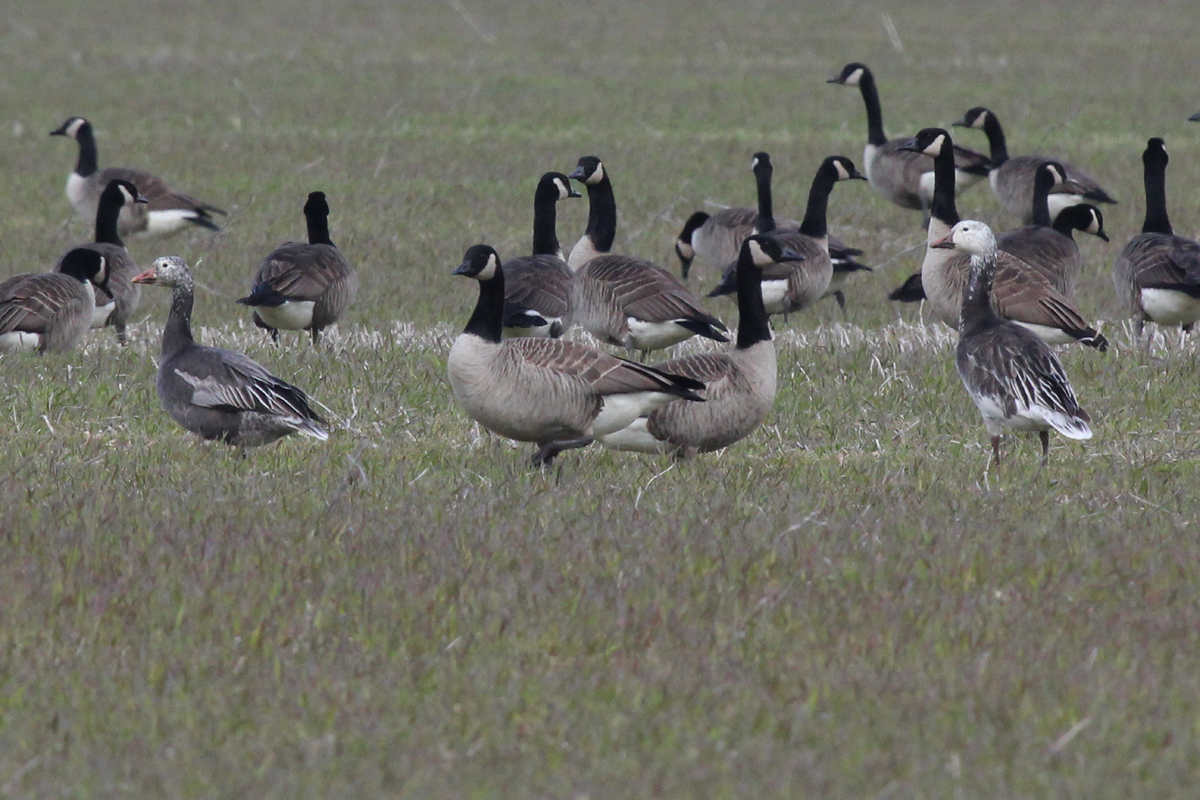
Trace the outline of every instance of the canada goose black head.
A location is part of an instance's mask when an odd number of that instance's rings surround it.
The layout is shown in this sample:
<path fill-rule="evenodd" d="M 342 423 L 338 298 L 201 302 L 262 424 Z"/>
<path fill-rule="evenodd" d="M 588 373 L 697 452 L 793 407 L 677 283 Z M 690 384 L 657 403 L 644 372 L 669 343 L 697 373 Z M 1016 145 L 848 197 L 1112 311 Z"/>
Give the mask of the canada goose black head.
<path fill-rule="evenodd" d="M 1145 166 L 1156 165 L 1160 165 L 1165 168 L 1169 161 L 1164 139 L 1155 137 L 1148 140 L 1147 146 L 1143 154 L 1143 163 Z"/>
<path fill-rule="evenodd" d="M 305 205 L 303 211 L 306 217 L 315 216 L 323 216 L 328 217 L 330 210 L 324 191 L 314 191 L 309 194 Z"/>
<path fill-rule="evenodd" d="M 1066 227 L 1088 233 L 1108 242 L 1109 238 L 1104 229 L 1103 215 L 1099 208 L 1091 204 L 1083 203 L 1066 207 L 1060 211 L 1055 219 L 1055 228 Z"/>
<path fill-rule="evenodd" d="M 75 248 L 63 256 L 58 271 L 84 282 L 90 282 L 97 287 L 108 290 L 109 278 L 106 259 L 97 251 L 87 248 Z"/>
<path fill-rule="evenodd" d="M 568 176 L 589 186 L 597 184 L 604 180 L 606 174 L 604 166 L 597 156 L 585 156 L 579 159 L 576 169 Z"/>
<path fill-rule="evenodd" d="M 981 107 L 973 107 L 967 111 L 961 119 L 953 123 L 953 126 L 969 128 L 979 130 L 984 129 L 986 122 L 991 113 L 987 108 Z"/>
<path fill-rule="evenodd" d="M 559 172 L 547 172 L 540 178 L 535 194 L 535 200 L 540 199 L 556 201 L 571 198 L 579 198 L 583 195 L 572 187 L 569 176 Z"/>
<path fill-rule="evenodd" d="M 864 77 L 871 75 L 870 70 L 864 64 L 857 62 L 853 62 L 844 66 L 839 74 L 833 78 L 827 80 L 827 83 L 839 84 L 854 87 L 859 87 Z"/>
<path fill-rule="evenodd" d="M 479 244 L 470 247 L 464 255 L 462 263 L 450 274 L 466 276 L 482 282 L 493 280 L 501 268 L 500 260 L 496 251 L 489 245 Z"/>
<path fill-rule="evenodd" d="M 135 203 L 148 203 L 148 199 L 144 197 L 133 183 L 120 179 L 114 179 L 108 183 L 101 195 L 100 202 L 118 203 L 123 206 Z"/>
<path fill-rule="evenodd" d="M 692 237 L 695 231 L 705 224 L 711 218 L 708 213 L 701 211 L 696 211 L 687 220 L 675 243 L 675 251 L 681 262 L 683 277 L 687 278 L 691 264 L 695 257 L 695 250 L 692 244 Z"/>
<path fill-rule="evenodd" d="M 946 130 L 939 128 L 927 128 L 919 131 L 911 141 L 900 146 L 900 150 L 917 152 L 936 157 L 948 143 L 953 144 L 949 134 Z"/>
<path fill-rule="evenodd" d="M 1047 191 L 1058 185 L 1062 184 L 1066 182 L 1066 171 L 1060 163 L 1053 161 L 1047 161 L 1038 165 L 1035 175 L 1035 187 L 1039 189 L 1043 188 Z"/>
<path fill-rule="evenodd" d="M 855 165 L 851 159 L 841 156 L 830 156 L 823 161 L 822 170 L 830 170 L 835 181 L 854 180 L 869 180 L 866 176 L 857 171 Z"/>
<path fill-rule="evenodd" d="M 769 175 L 773 172 L 773 166 L 769 154 L 765 152 L 760 152 L 753 154 L 751 166 L 755 175 L 762 173 Z"/>
<path fill-rule="evenodd" d="M 150 268 L 133 278 L 133 283 L 173 287 L 190 287 L 193 282 L 193 276 L 184 259 L 178 256 L 164 256 L 155 260 Z"/>
<path fill-rule="evenodd" d="M 66 136 L 78 139 L 81 132 L 86 130 L 87 133 L 91 133 L 92 127 L 89 121 L 81 117 L 70 117 L 60 127 L 50 132 L 49 135 L 54 136 Z"/>

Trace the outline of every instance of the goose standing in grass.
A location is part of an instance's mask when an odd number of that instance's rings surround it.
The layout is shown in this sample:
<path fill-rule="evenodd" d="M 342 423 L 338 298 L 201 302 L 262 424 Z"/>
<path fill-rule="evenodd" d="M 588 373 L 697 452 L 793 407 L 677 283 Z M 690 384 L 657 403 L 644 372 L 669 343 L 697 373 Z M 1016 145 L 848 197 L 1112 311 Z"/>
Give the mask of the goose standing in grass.
<path fill-rule="evenodd" d="M 193 275 L 182 258 L 171 256 L 157 259 L 152 267 L 134 278 L 135 283 L 170 287 L 173 293 L 172 304 L 164 331 L 157 380 L 157 392 L 163 407 L 181 426 L 207 440 L 216 440 L 233 446 L 246 447 L 265 445 L 289 434 L 298 433 L 321 440 L 328 438 L 323 419 L 314 411 L 305 392 L 273 375 L 260 365 L 241 353 L 197 344 L 191 330 L 194 290 Z"/>
<path fill-rule="evenodd" d="M 927 219 L 934 194 L 933 161 L 917 151 L 903 148 L 911 139 L 890 139 L 885 135 L 878 92 L 872 72 L 865 65 L 855 62 L 846 65 L 838 75 L 827 82 L 859 88 L 866 107 L 868 130 L 868 138 L 863 157 L 864 171 L 872 187 L 891 202 L 901 207 L 921 210 Z M 955 181 L 958 192 L 987 177 L 990 163 L 986 156 L 964 147 L 954 146 Z"/>
<path fill-rule="evenodd" d="M 559 337 L 570 327 L 570 296 L 573 274 L 567 265 L 556 233 L 556 205 L 559 200 L 583 196 L 571 186 L 569 177 L 559 172 L 547 172 L 540 179 L 535 192 L 532 255 L 511 260 L 505 266 L 505 281 L 506 299 L 504 317 L 504 336 L 509 337 Z"/>
<path fill-rule="evenodd" d="M 1080 406 L 1059 360 L 1044 341 L 1023 327 L 995 315 L 990 297 L 998 256 L 996 240 L 990 228 L 980 221 L 959 221 L 946 237 L 930 245 L 936 249 L 957 249 L 971 255 L 970 281 L 963 295 L 956 358 L 957 371 L 982 416 L 992 443 L 994 460 L 999 463 L 1001 435 L 1006 432 L 1037 431 L 1041 441 L 1043 466 L 1047 461 L 1051 428 L 1070 439 L 1091 439 L 1090 417 Z"/>
<path fill-rule="evenodd" d="M 918 133 L 909 146 L 935 158 L 936 187 L 927 237 L 927 248 L 921 271 L 922 288 L 933 311 L 945 324 L 957 328 L 960 318 L 963 293 L 969 277 L 969 256 L 931 246 L 944 238 L 959 220 L 954 197 L 952 142 L 947 130 L 930 127 Z M 989 293 L 998 315 L 1028 328 L 1050 344 L 1080 343 L 1102 350 L 1107 349 L 1107 340 L 1095 330 L 1041 272 L 1010 253 L 999 251 L 993 288 Z"/>
<path fill-rule="evenodd" d="M 266 330 L 277 343 L 279 329 L 310 331 L 313 345 L 319 345 L 320 331 L 337 322 L 355 298 L 359 284 L 357 272 L 330 238 L 328 222 L 329 208 L 324 192 L 317 191 L 309 194 L 304 208 L 309 242 L 288 242 L 278 247 L 266 257 L 257 269 L 250 294 L 236 302 L 255 308 L 253 319 L 255 325 Z"/>
<path fill-rule="evenodd" d="M 94 307 L 94 288 L 107 288 L 108 272 L 104 256 L 93 250 L 77 248 L 65 254 L 56 272 L 19 274 L 0 282 L 0 351 L 36 351 L 41 354 L 67 352 L 82 342 L 91 325 Z"/>
<path fill-rule="evenodd" d="M 216 231 L 220 230 L 212 219 L 212 214 L 227 214 L 223 210 L 171 189 L 162 179 L 141 170 L 121 168 L 99 169 L 97 149 L 91 122 L 80 117 L 71 117 L 49 134 L 75 138 L 79 147 L 79 157 L 74 171 L 69 174 L 66 185 L 67 198 L 76 211 L 87 219 L 94 218 L 101 193 L 112 180 L 118 179 L 132 182 L 149 202 L 145 207 L 127 207 L 120 216 L 119 229 L 122 236 L 141 234 L 149 236 L 162 236 L 175 233 L 189 226 L 197 226 Z"/>
<path fill-rule="evenodd" d="M 113 179 L 105 188 L 97 205 L 93 243 L 81 245 L 82 248 L 95 251 L 105 259 L 107 278 L 103 287 L 96 287 L 91 328 L 115 327 L 120 344 L 127 344 L 126 328 L 128 320 L 140 303 L 141 289 L 131 281 L 139 272 L 136 263 L 126 248 L 119 234 L 118 219 L 123 208 L 133 204 L 144 204 L 148 201 L 138 191 L 135 185 L 125 180 Z M 54 269 L 60 271 L 63 260 Z"/>
<path fill-rule="evenodd" d="M 873 268 L 856 261 L 857 257 L 863 255 L 863 250 L 849 246 L 836 237 L 830 236 L 826 239 L 832 264 L 832 274 L 830 283 L 822 298 L 833 296 L 844 316 L 846 312 L 846 300 L 844 292 L 850 276 L 858 272 L 874 272 Z"/>
<path fill-rule="evenodd" d="M 672 402 L 636 419 L 631 425 L 598 439 L 603 446 L 615 449 L 654 453 L 669 453 L 685 458 L 726 447 L 746 437 L 759 426 L 773 407 L 777 382 L 777 364 L 768 315 L 763 302 L 763 267 L 804 260 L 804 256 L 785 248 L 774 236 L 752 235 L 743 241 L 736 266 L 739 323 L 735 348 L 727 353 L 695 354 L 657 364 L 655 368 L 666 373 L 685 376 L 705 384 L 704 403 Z"/>
<path fill-rule="evenodd" d="M 470 417 L 488 429 L 506 438 L 540 445 L 533 459 L 534 466 L 548 465 L 560 451 L 588 445 L 596 437 L 607 435 L 623 428 L 676 398 L 700 402 L 703 382 L 614 357 L 595 348 L 562 339 L 530 338 L 501 339 L 505 292 L 503 267 L 497 252 L 488 245 L 476 245 L 469 248 L 453 274 L 470 277 L 479 282 L 478 302 L 462 334 L 455 341 L 448 358 L 449 379 L 456 399 Z"/>
<path fill-rule="evenodd" d="M 1049 213 L 1053 219 L 1065 207 L 1082 203 L 1113 203 L 1117 202 L 1092 176 L 1080 168 L 1061 159 L 1038 155 L 1010 157 L 1007 150 L 1005 134 L 994 112 L 982 107 L 974 107 L 953 125 L 983 131 L 988 139 L 991 153 L 990 158 L 989 183 L 1004 208 L 1027 224 L 1031 222 L 1031 203 L 1038 166 L 1047 161 L 1056 161 L 1065 172 L 1065 180 L 1053 189 L 1049 203 Z"/>
<path fill-rule="evenodd" d="M 1179 325 L 1188 332 L 1200 318 L 1200 243 L 1174 234 L 1167 211 L 1165 179 L 1168 156 L 1162 138 L 1150 138 L 1143 155 L 1146 212 L 1141 233 L 1131 239 L 1116 259 L 1113 270 L 1113 281 L 1118 297 L 1137 322 L 1139 335 L 1148 321 L 1163 325 Z"/>
<path fill-rule="evenodd" d="M 584 156 L 570 177 L 585 184 L 589 198 L 589 218 L 586 232 L 573 249 L 568 262 L 576 277 L 572 285 L 571 307 L 575 322 L 601 341 L 643 353 L 668 347 L 697 334 L 721 342 L 727 342 L 725 325 L 706 310 L 678 278 L 649 261 L 629 256 L 610 254 L 616 231 L 616 206 L 610 179 L 602 162 L 594 156 Z"/>
<path fill-rule="evenodd" d="M 840 156 L 830 156 L 823 160 L 811 184 L 805 216 L 797 232 L 776 228 L 768 234 L 779 240 L 783 246 L 804 256 L 803 262 L 785 261 L 768 264 L 762 271 L 763 286 L 762 291 L 766 308 L 769 314 L 785 314 L 803 310 L 827 295 L 834 273 L 828 245 L 827 210 L 829 197 L 835 185 L 840 181 L 866 178 L 859 173 L 850 159 Z M 720 284 L 707 296 L 711 297 L 738 292 L 738 262 L 734 263 L 726 272 Z"/>

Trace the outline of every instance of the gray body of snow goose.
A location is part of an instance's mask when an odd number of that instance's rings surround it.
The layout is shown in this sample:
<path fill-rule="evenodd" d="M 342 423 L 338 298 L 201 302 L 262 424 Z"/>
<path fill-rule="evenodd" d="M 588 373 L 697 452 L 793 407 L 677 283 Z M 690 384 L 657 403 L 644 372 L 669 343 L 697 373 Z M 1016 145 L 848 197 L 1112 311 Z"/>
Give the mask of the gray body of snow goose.
<path fill-rule="evenodd" d="M 126 329 L 128 320 L 140 303 L 141 289 L 132 282 L 139 270 L 134 260 L 126 248 L 119 234 L 118 218 L 124 207 L 136 204 L 146 204 L 146 198 L 139 194 L 135 185 L 125 180 L 116 179 L 109 182 L 102 193 L 96 211 L 94 241 L 79 247 L 95 251 L 104 258 L 107 266 L 108 279 L 103 287 L 96 287 L 91 328 L 114 327 L 121 345 L 127 343 Z M 60 270 L 62 263 L 61 259 L 55 270 Z"/>
<path fill-rule="evenodd" d="M 639 418 L 627 427 L 599 439 L 602 445 L 614 449 L 653 453 L 670 453 L 678 457 L 688 457 L 726 447 L 746 437 L 759 426 L 773 407 L 777 383 L 777 360 L 767 313 L 762 301 L 762 267 L 790 260 L 802 260 L 804 256 L 786 249 L 773 236 L 753 235 L 744 239 L 737 263 L 739 323 L 735 348 L 728 352 L 691 355 L 656 364 L 655 368 L 667 373 L 686 376 L 705 384 L 704 403 L 672 402 Z"/>
<path fill-rule="evenodd" d="M 984 107 L 974 107 L 953 125 L 983 131 L 989 140 L 991 163 L 988 175 L 990 185 L 1004 208 L 1021 219 L 1024 225 L 1032 222 L 1031 205 L 1038 166 L 1047 161 L 1054 161 L 1061 165 L 1066 179 L 1052 190 L 1049 202 L 1049 212 L 1052 219 L 1065 207 L 1082 203 L 1117 203 L 1088 172 L 1061 159 L 1038 155 L 1010 157 L 1007 150 L 1005 134 L 994 113 Z"/>
<path fill-rule="evenodd" d="M 570 327 L 570 296 L 573 274 L 567 265 L 556 233 L 556 204 L 559 200 L 583 196 L 571 186 L 569 177 L 559 172 L 548 172 L 541 177 L 535 191 L 532 255 L 510 260 L 505 265 L 505 287 L 504 336 L 509 337 L 559 337 Z"/>
<path fill-rule="evenodd" d="M 1168 156 L 1162 138 L 1151 138 L 1143 154 L 1146 212 L 1141 233 L 1133 237 L 1118 256 L 1113 266 L 1113 282 L 1118 298 L 1137 321 L 1139 334 L 1147 320 L 1164 325 L 1180 325 L 1188 332 L 1200 317 L 1200 243 L 1174 234 L 1167 212 L 1165 178 Z"/>
<path fill-rule="evenodd" d="M 697 334 L 721 342 L 728 341 L 723 323 L 705 310 L 691 292 L 679 279 L 652 262 L 635 257 L 610 254 L 616 231 L 616 207 L 610 180 L 603 164 L 595 156 L 584 156 L 570 177 L 586 185 L 589 199 L 589 217 L 587 229 L 572 251 L 568 263 L 574 274 L 571 302 L 574 321 L 601 341 L 628 349 L 644 352 L 666 348 Z"/>
<path fill-rule="evenodd" d="M 872 72 L 862 63 L 851 63 L 846 65 L 838 75 L 826 82 L 859 88 L 866 107 L 868 130 L 868 141 L 864 149 L 863 161 L 864 171 L 872 187 L 891 202 L 904 208 L 920 209 L 926 216 L 933 199 L 934 185 L 932 161 L 917 151 L 901 148 L 906 143 L 911 142 L 910 138 L 889 139 L 885 134 L 878 92 Z M 958 191 L 970 187 L 987 176 L 990 163 L 987 157 L 968 148 L 956 146 L 954 150 L 955 180 Z"/>
<path fill-rule="evenodd" d="M 470 277 L 479 282 L 478 302 L 465 328 L 452 345 L 448 360 L 449 379 L 456 399 L 470 417 L 488 429 L 506 438 L 541 445 L 534 457 L 534 466 L 546 465 L 562 450 L 585 446 L 595 437 L 614 433 L 676 398 L 699 402 L 704 383 L 618 358 L 582 344 L 561 339 L 539 338 L 501 339 L 505 293 L 503 268 L 495 250 L 485 244 L 469 247 L 454 274 Z"/>
<path fill-rule="evenodd" d="M 932 244 L 934 248 L 954 248 L 971 255 L 970 281 L 963 295 L 956 359 L 957 370 L 968 392 L 981 414 L 988 433 L 992 438 L 993 456 L 999 462 L 1001 437 L 1004 432 L 1037 431 L 1041 440 L 1043 465 L 1047 460 L 1051 428 L 1070 439 L 1091 439 L 1090 417 L 1079 405 L 1061 363 L 1046 343 L 1023 327 L 995 315 L 990 297 L 998 256 L 995 235 L 984 223 L 969 220 L 956 223 L 947 237 Z"/>
<path fill-rule="evenodd" d="M 921 271 L 921 285 L 931 308 L 946 325 L 957 328 L 961 316 L 962 298 L 970 273 L 969 255 L 931 246 L 944 238 L 959 220 L 953 189 L 952 139 L 945 129 L 929 128 L 919 132 L 910 146 L 935 158 L 936 187 L 927 236 L 927 248 Z M 1028 328 L 1050 344 L 1080 343 L 1102 350 L 1107 349 L 1107 340 L 1092 327 L 1043 273 L 1008 252 L 999 251 L 993 287 L 989 294 L 998 315 Z"/>
<path fill-rule="evenodd" d="M 36 351 L 41 354 L 67 352 L 79 344 L 84 338 L 91 325 L 94 306 L 94 291 L 96 286 L 105 287 L 107 280 L 107 266 L 103 255 L 92 250 L 77 248 L 65 254 L 56 272 L 19 274 L 0 282 L 0 351 Z"/>
<path fill-rule="evenodd" d="M 328 439 L 324 421 L 312 408 L 305 392 L 273 375 L 260 365 L 243 354 L 219 348 L 202 346 L 195 342 L 191 330 L 194 285 L 192 274 L 182 258 L 171 256 L 158 258 L 149 269 L 134 278 L 137 283 L 170 287 L 174 295 L 163 336 L 157 381 L 157 392 L 163 407 L 178 424 L 203 438 L 241 447 L 265 445 L 289 434 L 298 433 L 321 440 Z"/>
<path fill-rule="evenodd" d="M 254 308 L 253 320 L 255 325 L 266 330 L 277 343 L 279 329 L 309 331 L 314 345 L 318 345 L 320 331 L 337 322 L 356 296 L 359 284 L 357 272 L 330 238 L 328 222 L 329 208 L 324 192 L 317 191 L 309 194 L 304 208 L 309 242 L 288 242 L 275 249 L 261 263 L 254 276 L 251 293 L 237 302 Z"/>
<path fill-rule="evenodd" d="M 49 135 L 73 137 L 79 145 L 79 157 L 74 171 L 69 174 L 66 185 L 67 198 L 76 211 L 87 219 L 94 218 L 101 193 L 111 180 L 118 179 L 132 182 L 149 201 L 146 206 L 128 207 L 122 212 L 119 224 L 120 233 L 125 236 L 137 235 L 160 236 L 172 234 L 190 226 L 199 226 L 215 231 L 220 230 L 211 218 L 213 213 L 225 215 L 225 211 L 171 189 L 162 179 L 141 170 L 122 168 L 99 169 L 96 143 L 91 122 L 79 117 L 71 117 Z"/>
<path fill-rule="evenodd" d="M 784 314 L 803 310 L 828 294 L 833 275 L 833 266 L 828 245 L 827 212 L 829 195 L 838 181 L 864 178 L 850 159 L 840 156 L 830 156 L 823 160 L 811 184 L 805 216 L 797 231 L 776 228 L 769 233 L 785 247 L 804 256 L 803 262 L 787 261 L 768 264 L 762 270 L 763 296 L 768 314 Z M 710 293 L 710 297 L 738 292 L 737 262 L 726 270 L 720 284 Z"/>

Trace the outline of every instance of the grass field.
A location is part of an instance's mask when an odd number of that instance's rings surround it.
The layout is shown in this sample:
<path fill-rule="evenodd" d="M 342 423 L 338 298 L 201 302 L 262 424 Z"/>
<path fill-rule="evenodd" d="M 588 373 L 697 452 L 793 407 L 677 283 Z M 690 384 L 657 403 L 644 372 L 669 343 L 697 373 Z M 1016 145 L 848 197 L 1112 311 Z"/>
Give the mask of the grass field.
<path fill-rule="evenodd" d="M 1200 776 L 1200 403 L 1200 346 L 1170 331 L 1142 353 L 1117 307 L 1108 276 L 1114 256 L 1141 224 L 1141 151 L 1149 135 L 1167 138 L 1169 203 L 1177 233 L 1200 231 L 1200 126 L 1183 121 L 1200 107 L 1192 57 L 1200 23 L 1191 2 L 946 4 L 917 0 L 882 11 L 860 3 L 393 3 L 376 0 L 256 4 L 50 0 L 9 11 L 0 32 L 1 276 L 46 268 L 89 228 L 69 217 L 63 186 L 76 146 L 45 134 L 73 114 L 96 124 L 102 165 L 140 166 L 231 212 L 223 233 L 130 244 L 140 264 L 171 252 L 188 258 L 202 285 L 195 314 L 204 341 L 243 350 L 325 403 L 337 428 L 328 444 L 292 439 L 241 457 L 187 436 L 159 409 L 152 380 L 168 293 L 148 288 L 127 349 L 105 330 L 65 357 L 0 357 L 0 795 L 15 797 L 487 797 L 1158 798 L 1192 796 Z M 527 253 L 536 178 L 594 152 L 609 166 L 621 215 L 617 249 L 670 263 L 673 236 L 692 209 L 753 202 L 749 155 L 765 148 L 776 162 L 776 212 L 798 215 L 818 160 L 836 152 L 860 161 L 866 126 L 858 92 L 824 83 L 851 59 L 875 69 L 891 134 L 951 122 L 975 104 L 996 110 L 1014 152 L 1058 152 L 1095 172 L 1122 203 L 1105 211 L 1113 243 L 1084 242 L 1090 265 L 1078 301 L 1115 344 L 1106 355 L 1072 348 L 1062 358 L 1097 433 L 1087 444 L 1054 440 L 1049 467 L 1038 469 L 1036 438 L 1008 443 L 1006 464 L 987 473 L 987 436 L 952 367 L 953 335 L 883 297 L 921 262 L 919 216 L 889 206 L 864 184 L 840 184 L 830 204 L 831 227 L 880 269 L 853 284 L 845 320 L 831 302 L 778 326 L 781 394 L 768 424 L 736 448 L 686 463 L 585 449 L 534 475 L 521 448 L 477 429 L 452 402 L 444 357 L 474 303 L 476 284 L 448 275 L 468 245 L 486 240 L 507 256 Z M 304 234 L 301 206 L 311 189 L 329 194 L 333 238 L 359 267 L 364 289 L 330 350 L 315 351 L 290 334 L 274 349 L 233 302 L 270 248 Z M 1008 227 L 992 195 L 982 186 L 962 196 L 959 211 Z M 569 246 L 583 229 L 586 201 L 560 204 L 560 236 Z M 715 271 L 698 262 L 692 283 L 705 290 Z"/>

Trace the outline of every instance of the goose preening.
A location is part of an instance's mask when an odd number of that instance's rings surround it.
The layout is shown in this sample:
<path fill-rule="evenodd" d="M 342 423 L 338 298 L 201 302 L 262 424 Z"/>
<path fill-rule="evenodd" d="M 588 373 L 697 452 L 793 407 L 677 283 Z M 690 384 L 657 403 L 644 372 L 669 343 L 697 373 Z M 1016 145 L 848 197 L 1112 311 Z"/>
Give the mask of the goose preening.
<path fill-rule="evenodd" d="M 960 319 L 963 293 L 969 279 L 970 263 L 967 254 L 932 247 L 933 243 L 942 240 L 959 220 L 953 189 L 952 141 L 948 132 L 939 128 L 928 128 L 918 133 L 909 146 L 935 158 L 936 187 L 927 236 L 927 248 L 921 271 L 921 285 L 932 310 L 947 325 L 957 328 Z M 1050 344 L 1080 343 L 1102 350 L 1107 349 L 1107 340 L 1091 326 L 1044 274 L 1011 253 L 999 251 L 993 286 L 989 293 L 998 315 L 1028 328 Z"/>
<path fill-rule="evenodd" d="M 1009 157 L 1007 149 L 1005 134 L 994 112 L 982 107 L 974 107 L 952 125 L 983 131 L 988 138 L 991 154 L 991 163 L 988 176 L 991 187 L 1005 209 L 1021 218 L 1024 225 L 1031 222 L 1031 203 L 1038 166 L 1047 161 L 1056 161 L 1065 172 L 1065 180 L 1051 191 L 1049 209 L 1052 219 L 1065 207 L 1081 203 L 1113 203 L 1117 202 L 1089 173 L 1062 159 L 1039 155 Z"/>
<path fill-rule="evenodd" d="M 767 264 L 762 270 L 764 304 L 769 314 L 784 314 L 803 310 L 829 293 L 834 271 L 828 244 L 827 211 L 829 196 L 837 183 L 845 180 L 864 179 L 850 159 L 840 156 L 830 156 L 823 160 L 811 184 L 805 216 L 797 231 L 776 228 L 769 233 L 785 247 L 804 256 L 803 261 L 798 263 L 793 260 Z M 726 270 L 721 283 L 707 296 L 712 297 L 738 292 L 737 262 Z"/>
<path fill-rule="evenodd" d="M 559 200 L 583 196 L 571 186 L 569 177 L 560 172 L 547 172 L 540 179 L 535 192 L 532 255 L 509 260 L 504 267 L 506 299 L 504 318 L 504 336 L 509 337 L 560 337 L 570 325 L 570 296 L 573 274 L 563 257 L 556 230 L 556 205 Z"/>
<path fill-rule="evenodd" d="M 610 254 L 616 231 L 616 207 L 610 179 L 602 162 L 594 156 L 584 156 L 570 177 L 586 185 L 589 199 L 589 219 L 585 234 L 572 250 L 568 263 L 574 274 L 571 296 L 571 305 L 574 321 L 602 342 L 642 352 L 666 348 L 697 334 L 721 342 L 728 341 L 725 324 L 706 311 L 686 286 L 671 273 L 647 260 L 628 256 Z"/>
<path fill-rule="evenodd" d="M 655 453 L 670 453 L 684 458 L 726 447 L 746 437 L 759 426 L 773 407 L 776 391 L 777 372 L 776 355 L 762 292 L 762 267 L 804 259 L 803 255 L 785 248 L 774 236 L 752 235 L 743 241 L 736 266 L 739 322 L 735 347 L 729 352 L 691 355 L 656 364 L 655 368 L 669 374 L 682 375 L 703 383 L 706 388 L 700 393 L 705 403 L 671 402 L 638 418 L 629 426 L 599 438 L 600 444 L 613 449 Z"/>
<path fill-rule="evenodd" d="M 863 157 L 864 171 L 872 187 L 891 202 L 904 208 L 919 209 L 927 217 L 934 193 L 933 162 L 918 151 L 901 147 L 912 139 L 888 139 L 884 131 L 879 95 L 872 72 L 865 65 L 855 62 L 846 65 L 837 76 L 826 82 L 859 88 L 866 107 L 868 130 L 868 138 Z M 964 147 L 954 146 L 955 182 L 958 192 L 987 177 L 990 164 L 988 157 Z"/>
<path fill-rule="evenodd" d="M 448 360 L 449 379 L 456 399 L 470 417 L 488 429 L 506 438 L 540 445 L 533 461 L 535 466 L 548 465 L 560 451 L 588 445 L 593 439 L 622 429 L 676 398 L 698 402 L 705 383 L 625 360 L 576 342 L 547 338 L 502 338 L 505 290 L 503 268 L 497 252 L 488 245 L 476 245 L 469 248 L 453 274 L 470 277 L 479 282 L 478 302 L 465 328 L 452 345 Z"/>
<path fill-rule="evenodd" d="M 76 168 L 69 174 L 66 184 L 67 198 L 76 211 L 87 219 L 94 218 L 102 191 L 114 178 L 132 182 L 149 201 L 146 206 L 126 207 L 121 214 L 119 228 L 121 234 L 127 236 L 138 234 L 161 236 L 177 232 L 190 225 L 219 230 L 211 218 L 213 213 L 224 215 L 225 211 L 172 189 L 160 178 L 141 170 L 122 168 L 98 168 L 97 148 L 91 123 L 80 117 L 70 117 L 58 128 L 49 133 L 53 136 L 67 136 L 75 139 L 80 147 Z"/>
<path fill-rule="evenodd" d="M 1060 362 L 1050 347 L 1040 338 L 1021 326 L 995 315 L 990 297 L 998 256 L 996 240 L 990 228 L 982 222 L 967 220 L 956 223 L 947 236 L 931 244 L 933 248 L 958 250 L 970 255 L 970 281 L 963 295 L 956 358 L 957 370 L 969 394 L 982 415 L 986 430 L 991 437 L 994 460 L 999 463 L 1001 435 L 1006 432 L 1037 431 L 1041 440 L 1043 466 L 1048 458 L 1049 430 L 1053 429 L 1066 437 L 1079 440 L 1091 438 L 1090 417 L 1080 406 Z"/>
<path fill-rule="evenodd" d="M 1113 281 L 1118 297 L 1137 322 L 1139 334 L 1148 320 L 1163 325 L 1180 325 L 1188 332 L 1200 317 L 1200 243 L 1174 234 L 1167 211 L 1165 177 L 1168 160 L 1165 144 L 1161 138 L 1150 138 L 1143 155 L 1146 212 L 1141 233 L 1133 237 L 1118 256 L 1113 266 Z"/>
<path fill-rule="evenodd" d="M 135 185 L 125 180 L 114 179 L 104 188 L 97 205 L 93 242 L 79 247 L 95 251 L 104 258 L 107 266 L 107 279 L 103 287 L 96 287 L 91 328 L 114 327 L 121 345 L 127 344 L 126 328 L 128 320 L 140 303 L 141 289 L 131 281 L 139 272 L 136 263 L 125 247 L 119 233 L 118 218 L 123 208 L 133 204 L 144 204 L 148 202 L 138 191 Z M 61 270 L 61 259 L 55 270 Z"/>
<path fill-rule="evenodd" d="M 107 288 L 108 272 L 104 256 L 93 250 L 77 248 L 65 254 L 56 272 L 19 274 L 0 282 L 0 351 L 36 351 L 41 354 L 68 352 L 81 342 L 91 326 L 94 306 L 94 288 Z"/>
<path fill-rule="evenodd" d="M 330 238 L 328 222 L 329 208 L 324 192 L 316 191 L 309 194 L 303 210 L 307 222 L 308 242 L 288 242 L 278 247 L 262 261 L 253 278 L 251 294 L 236 301 L 254 308 L 253 323 L 266 330 L 277 343 L 279 329 L 310 331 L 313 345 L 318 345 L 320 332 L 337 321 L 355 298 L 359 284 L 357 272 Z"/>
<path fill-rule="evenodd" d="M 289 434 L 298 433 L 321 440 L 328 438 L 323 419 L 313 410 L 304 391 L 276 377 L 244 354 L 197 344 L 191 332 L 194 286 L 192 273 L 182 258 L 170 256 L 157 259 L 150 268 L 134 278 L 135 283 L 170 287 L 174 295 L 164 331 L 157 375 L 157 392 L 163 407 L 181 426 L 205 439 L 240 447 L 265 445 Z"/>

